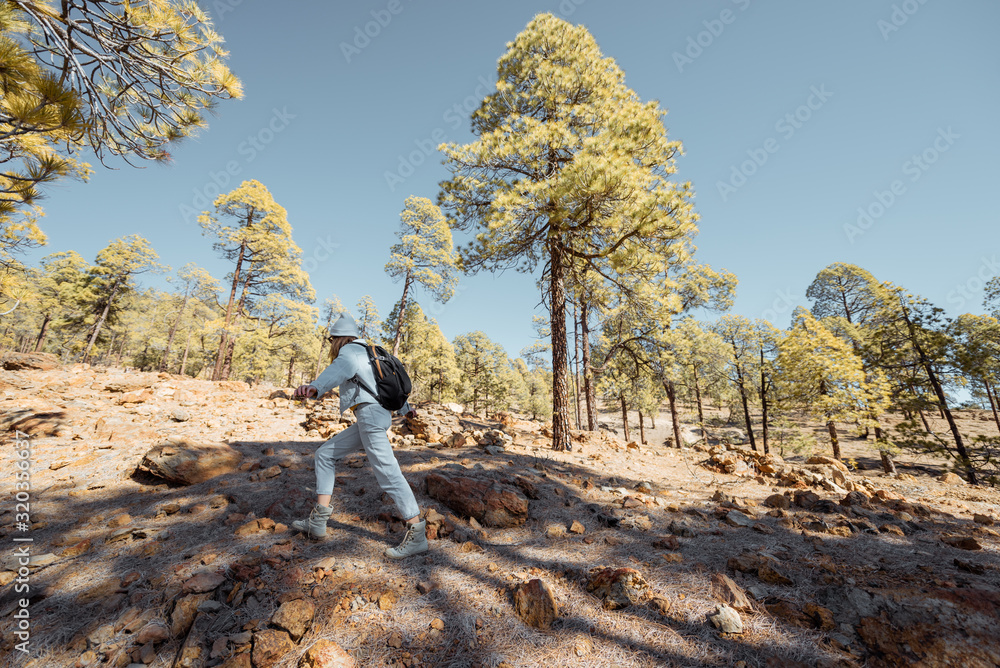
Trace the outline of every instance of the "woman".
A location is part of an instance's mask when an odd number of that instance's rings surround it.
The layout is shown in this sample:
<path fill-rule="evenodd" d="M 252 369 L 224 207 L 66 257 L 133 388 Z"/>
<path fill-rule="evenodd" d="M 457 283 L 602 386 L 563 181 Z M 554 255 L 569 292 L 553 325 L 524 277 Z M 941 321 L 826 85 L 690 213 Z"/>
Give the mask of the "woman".
<path fill-rule="evenodd" d="M 317 540 L 326 537 L 327 523 L 332 511 L 330 502 L 335 480 L 335 462 L 362 447 L 366 452 L 379 485 L 393 500 L 407 524 L 407 532 L 399 546 L 384 550 L 387 557 L 400 559 L 427 551 L 428 547 L 425 531 L 425 521 L 419 520 L 420 510 L 412 491 L 402 474 L 394 455 L 386 433 L 391 424 L 391 415 L 358 381 L 373 389 L 376 384 L 365 347 L 354 343 L 362 343 L 354 318 L 344 312 L 330 328 L 331 363 L 312 384 L 299 386 L 293 395 L 297 397 L 320 397 L 335 387 L 340 387 L 340 411 L 353 410 L 357 418 L 356 423 L 334 436 L 316 450 L 315 461 L 317 502 L 308 519 L 293 522 L 292 527 Z M 406 404 L 399 412 L 411 416 L 415 414 Z"/>

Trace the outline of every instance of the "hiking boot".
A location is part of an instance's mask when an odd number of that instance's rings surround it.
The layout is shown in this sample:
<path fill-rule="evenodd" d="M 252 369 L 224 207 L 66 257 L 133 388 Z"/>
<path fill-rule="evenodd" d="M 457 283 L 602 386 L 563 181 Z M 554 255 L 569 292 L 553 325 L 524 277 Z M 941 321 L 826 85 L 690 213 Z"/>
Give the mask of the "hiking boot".
<path fill-rule="evenodd" d="M 384 554 L 393 559 L 401 559 L 428 551 L 428 544 L 425 531 L 426 527 L 426 522 L 422 520 L 415 523 L 407 525 L 407 531 L 400 545 L 394 548 L 387 548 Z"/>
<path fill-rule="evenodd" d="M 293 529 L 305 533 L 311 538 L 315 540 L 319 540 L 326 537 L 327 523 L 332 513 L 332 507 L 316 504 L 311 511 L 308 519 L 295 521 L 291 525 Z"/>

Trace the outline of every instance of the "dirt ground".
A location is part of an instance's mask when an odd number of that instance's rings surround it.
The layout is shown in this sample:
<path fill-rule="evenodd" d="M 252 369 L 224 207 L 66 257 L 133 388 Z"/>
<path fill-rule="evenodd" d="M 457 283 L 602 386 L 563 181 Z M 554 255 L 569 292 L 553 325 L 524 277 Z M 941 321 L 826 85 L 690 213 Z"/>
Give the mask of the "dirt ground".
<path fill-rule="evenodd" d="M 511 437 L 500 451 L 469 442 L 457 448 L 414 438 L 402 418 L 394 426 L 397 458 L 421 506 L 443 516 L 428 554 L 400 562 L 388 561 L 381 552 L 403 535 L 393 504 L 381 492 L 363 455 L 352 456 L 338 472 L 329 540 L 311 543 L 286 527 L 307 513 L 313 501 L 312 453 L 324 438 L 302 427 L 311 407 L 272 397 L 273 388 L 191 381 L 164 375 L 56 369 L 4 373 L 0 382 L 5 429 L 33 416 L 30 551 L 44 560 L 30 570 L 31 641 L 28 654 L 17 650 L 17 581 L 0 575 L 0 666 L 221 666 L 229 668 L 347 665 L 308 663 L 307 653 L 324 641 L 336 643 L 360 666 L 894 666 L 990 666 L 1000 664 L 1000 574 L 997 490 L 938 480 L 943 462 L 899 454 L 900 476 L 883 476 L 872 448 L 842 428 L 843 453 L 865 467 L 840 476 L 846 487 L 798 481 L 793 487 L 763 468 L 745 447 L 668 448 L 662 444 L 671 427 L 665 414 L 647 429 L 647 444 L 632 449 L 612 433 L 575 434 L 573 452 L 552 452 L 542 425 L 518 418 L 494 424 L 428 404 L 420 409 L 425 421 L 469 434 L 497 429 Z M 170 437 L 227 443 L 243 457 L 240 468 L 197 484 L 178 486 L 136 472 L 149 448 Z M 485 481 L 528 495 L 526 518 L 511 528 L 482 525 L 427 493 L 431 473 Z M 517 586 L 538 579 L 552 592 L 556 615 L 546 628 L 531 627 L 514 608 Z M 631 605 L 615 607 L 594 588 L 595 572 L 634 573 L 644 585 Z M 0 480 L 0 537 L 8 557 L 16 547 L 14 478 Z M 301 635 L 288 637 L 281 612 L 292 603 L 311 610 Z M 741 631 L 724 633 L 710 620 L 728 600 L 739 613 Z M 19 458 L 9 431 L 1 454 L 3 471 L 13 471 Z M 808 453 L 788 454 L 783 470 L 802 476 Z M 722 574 L 747 598 L 737 603 L 718 591 Z M 711 458 L 751 462 L 738 473 L 726 473 Z M 817 454 L 830 454 L 822 426 L 805 425 L 817 433 Z M 616 411 L 606 410 L 600 420 L 615 429 Z M 847 486 L 856 491 L 855 506 L 843 506 Z M 969 429 L 992 425 L 970 414 Z"/>

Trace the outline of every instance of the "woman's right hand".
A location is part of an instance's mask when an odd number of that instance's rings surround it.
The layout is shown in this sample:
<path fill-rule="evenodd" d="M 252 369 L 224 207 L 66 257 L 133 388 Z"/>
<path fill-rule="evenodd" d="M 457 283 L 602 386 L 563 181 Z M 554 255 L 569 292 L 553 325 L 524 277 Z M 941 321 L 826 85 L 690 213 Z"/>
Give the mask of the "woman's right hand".
<path fill-rule="evenodd" d="M 313 385 L 300 385 L 294 392 L 294 398 L 316 398 L 318 394 L 317 390 Z"/>

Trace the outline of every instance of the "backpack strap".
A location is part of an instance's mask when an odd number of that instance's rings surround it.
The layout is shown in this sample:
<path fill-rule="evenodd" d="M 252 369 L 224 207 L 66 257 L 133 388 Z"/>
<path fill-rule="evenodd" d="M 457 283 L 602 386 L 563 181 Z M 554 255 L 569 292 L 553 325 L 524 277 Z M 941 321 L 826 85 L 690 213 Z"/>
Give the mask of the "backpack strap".
<path fill-rule="evenodd" d="M 367 392 L 377 400 L 378 400 L 378 394 L 366 385 L 360 378 L 358 374 L 355 374 L 354 376 L 348 379 L 348 380 L 356 382 L 359 386 Z M 364 343 L 359 341 L 352 341 L 348 343 L 359 345 L 365 348 L 369 358 L 369 363 L 373 359 L 371 347 Z"/>

